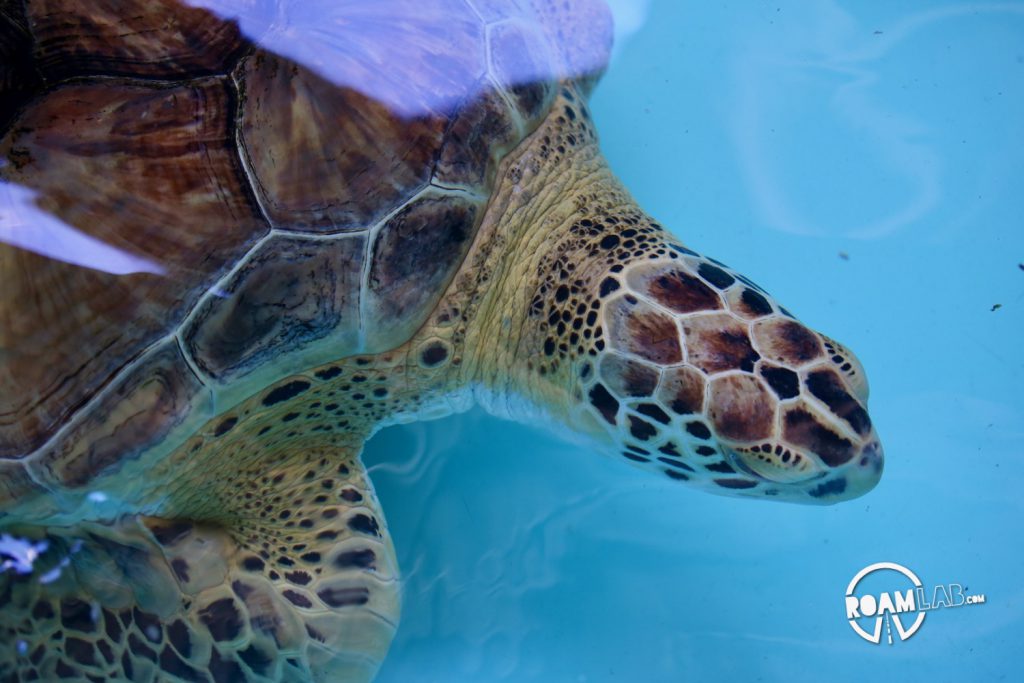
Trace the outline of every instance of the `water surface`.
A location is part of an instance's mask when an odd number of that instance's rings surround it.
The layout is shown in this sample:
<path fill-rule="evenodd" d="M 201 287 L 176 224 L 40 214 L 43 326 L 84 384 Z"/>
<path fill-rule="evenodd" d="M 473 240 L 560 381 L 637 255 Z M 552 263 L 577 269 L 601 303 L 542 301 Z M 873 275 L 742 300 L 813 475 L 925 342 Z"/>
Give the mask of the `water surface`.
<path fill-rule="evenodd" d="M 690 245 L 752 277 L 809 325 L 849 345 L 864 363 L 872 384 L 871 412 L 886 448 L 886 472 L 880 485 L 866 497 L 830 508 L 808 508 L 702 495 L 578 448 L 538 429 L 504 423 L 479 412 L 385 431 L 374 439 L 367 452 L 406 576 L 404 620 L 380 681 L 744 681 L 1014 680 L 1024 656 L 1024 554 L 1017 527 L 1024 516 L 1024 362 L 1019 351 L 1024 325 L 1024 205 L 1019 188 L 1024 159 L 1024 3 L 814 1 L 728 4 L 619 1 L 620 42 L 613 65 L 594 96 L 594 111 L 608 158 L 643 206 Z M 935 611 L 910 640 L 873 646 L 857 637 L 845 619 L 843 593 L 856 571 L 879 560 L 902 563 L 929 585 L 956 582 L 988 597 L 985 605 Z"/>

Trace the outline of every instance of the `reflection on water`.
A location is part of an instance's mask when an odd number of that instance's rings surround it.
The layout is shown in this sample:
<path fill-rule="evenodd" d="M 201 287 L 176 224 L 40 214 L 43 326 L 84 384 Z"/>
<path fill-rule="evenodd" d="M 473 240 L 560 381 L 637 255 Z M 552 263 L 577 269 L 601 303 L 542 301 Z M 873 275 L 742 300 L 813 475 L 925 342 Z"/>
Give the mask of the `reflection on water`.
<path fill-rule="evenodd" d="M 747 49 L 731 58 L 733 93 L 729 116 L 731 133 L 747 185 L 763 219 L 776 230 L 807 236 L 841 235 L 857 239 L 876 239 L 910 227 L 928 217 L 947 194 L 958 190 L 949 186 L 948 144 L 964 144 L 966 130 L 957 140 L 944 138 L 963 128 L 959 125 L 937 126 L 928 108 L 919 108 L 912 98 L 923 90 L 951 113 L 970 104 L 935 89 L 934 61 L 920 58 L 941 49 L 959 65 L 979 61 L 978 41 L 970 39 L 980 22 L 1019 22 L 1024 16 L 1024 7 L 1015 3 L 955 3 L 880 18 L 869 24 L 842 3 L 824 0 L 812 3 L 801 13 L 782 12 L 773 18 L 771 31 L 745 28 Z M 886 181 L 879 187 L 860 187 L 860 178 L 869 173 Z M 791 148 L 797 129 L 808 147 L 802 151 Z M 846 148 L 853 140 L 859 144 L 855 153 Z M 793 107 L 793 95 L 801 96 L 800 107 Z M 842 214 L 835 216 L 834 206 L 844 206 Z M 871 192 L 867 203 L 855 199 Z M 961 27 L 967 39 L 955 37 Z"/>
<path fill-rule="evenodd" d="M 462 0 L 390 0 L 374 2 L 223 2 L 219 0 L 187 0 L 191 6 L 207 9 L 225 20 L 237 22 L 243 34 L 270 52 L 304 66 L 335 86 L 355 89 L 405 118 L 449 112 L 485 88 L 478 65 L 488 58 L 506 86 L 584 75 L 602 68 L 604 47 L 597 39 L 604 27 L 572 25 L 574 31 L 590 28 L 592 36 L 567 36 L 546 4 L 520 0 L 483 0 L 467 4 Z M 557 61 L 547 56 L 553 38 L 568 48 Z M 511 38 L 497 26 L 515 27 L 520 34 Z M 578 2 L 573 10 L 586 13 L 585 2 Z M 492 28 L 485 29 L 478 17 L 483 17 Z M 491 42 L 485 46 L 485 32 Z"/>

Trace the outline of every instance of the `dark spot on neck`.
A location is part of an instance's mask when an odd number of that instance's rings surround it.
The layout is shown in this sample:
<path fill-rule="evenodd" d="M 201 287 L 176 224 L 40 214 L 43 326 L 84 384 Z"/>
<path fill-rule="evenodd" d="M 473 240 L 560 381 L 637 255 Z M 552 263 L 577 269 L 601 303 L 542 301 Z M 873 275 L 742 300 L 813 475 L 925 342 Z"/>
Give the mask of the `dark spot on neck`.
<path fill-rule="evenodd" d="M 332 379 L 342 374 L 341 368 L 336 366 L 330 366 L 330 367 L 319 370 L 314 375 L 319 379 L 325 381 Z"/>
<path fill-rule="evenodd" d="M 219 437 L 231 430 L 238 422 L 238 417 L 232 416 L 221 421 L 214 430 L 214 436 Z"/>
<path fill-rule="evenodd" d="M 429 367 L 433 367 L 438 365 L 444 361 L 448 356 L 448 352 L 444 345 L 437 343 L 433 343 L 426 347 L 421 354 L 421 359 L 424 366 Z"/>
<path fill-rule="evenodd" d="M 311 385 L 307 380 L 296 380 L 277 387 L 272 390 L 264 397 L 262 402 L 264 406 L 271 406 L 293 398 L 309 389 Z"/>

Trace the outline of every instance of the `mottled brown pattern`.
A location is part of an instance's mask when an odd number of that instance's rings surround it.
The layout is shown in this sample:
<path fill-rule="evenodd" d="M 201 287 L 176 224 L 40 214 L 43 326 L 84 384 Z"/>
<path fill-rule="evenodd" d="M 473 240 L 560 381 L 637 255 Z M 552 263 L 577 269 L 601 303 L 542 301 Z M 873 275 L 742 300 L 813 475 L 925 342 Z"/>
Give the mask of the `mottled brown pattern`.
<path fill-rule="evenodd" d="M 720 296 L 702 280 L 680 269 L 668 270 L 652 266 L 648 268 L 639 268 L 629 274 L 629 282 L 630 286 L 675 313 L 688 313 L 721 309 L 723 305 Z"/>
<path fill-rule="evenodd" d="M 861 436 L 866 436 L 870 433 L 872 426 L 871 421 L 866 411 L 858 401 L 849 393 L 841 378 L 836 372 L 828 370 L 816 370 L 807 375 L 805 382 L 811 394 L 826 404 L 833 413 L 843 419 Z"/>
<path fill-rule="evenodd" d="M 801 403 L 786 410 L 783 416 L 783 438 L 789 443 L 807 450 L 815 454 L 829 467 L 836 467 L 852 460 L 856 453 L 854 446 L 851 442 L 820 422 L 806 405 Z"/>
<path fill-rule="evenodd" d="M 616 355 L 607 355 L 602 358 L 600 365 L 600 375 L 612 391 L 621 397 L 637 397 L 650 396 L 654 391 L 658 382 L 658 371 L 654 368 L 643 363 Z"/>
<path fill-rule="evenodd" d="M 428 182 L 434 159 L 442 144 L 446 120 L 438 115 L 404 121 L 383 105 L 354 90 L 328 82 L 310 70 L 262 50 L 244 61 L 239 69 L 243 94 L 240 127 L 242 146 L 255 175 L 257 189 L 274 225 L 281 228 L 330 232 L 365 228 L 397 207 Z"/>
<path fill-rule="evenodd" d="M 770 360 L 795 367 L 803 365 L 822 356 L 823 350 L 819 336 L 798 322 L 786 319 L 774 318 L 755 323 L 753 327 L 753 339 L 761 353 Z"/>
<path fill-rule="evenodd" d="M 747 320 L 751 320 L 763 317 L 772 313 L 770 305 L 765 308 L 766 299 L 754 290 L 741 285 L 729 289 L 725 294 L 729 309 L 733 313 Z"/>
<path fill-rule="evenodd" d="M 0 360 L 0 455 L 23 455 L 39 445 L 78 407 L 153 341 L 177 326 L 202 292 L 266 230 L 242 184 L 228 124 L 230 99 L 222 82 L 211 80 L 175 88 L 120 85 L 110 82 L 62 87 L 27 108 L 0 144 L 0 156 L 10 162 L 0 172 L 17 223 L 59 239 L 57 231 L 65 228 L 97 239 L 127 255 L 143 259 L 142 273 L 105 274 L 103 258 L 76 250 L 64 258 L 83 258 L 91 267 L 73 265 L 0 244 L 0 261 L 5 280 L 0 296 L 0 346 L 7 350 Z"/>
<path fill-rule="evenodd" d="M 729 370 L 740 369 L 752 371 L 758 355 L 752 347 L 745 327 L 728 314 L 714 314 L 684 319 L 683 328 L 689 361 L 708 374 Z"/>
<path fill-rule="evenodd" d="M 680 362 L 682 358 L 678 329 L 673 318 L 658 311 L 648 304 L 627 296 L 618 298 L 608 305 L 606 313 L 608 323 L 608 339 L 613 348 L 630 353 L 657 364 L 666 365 Z"/>
<path fill-rule="evenodd" d="M 464 257 L 472 240 L 479 206 L 457 196 L 425 196 L 405 207 L 382 228 L 372 247 L 372 259 L 365 310 L 371 314 L 364 322 L 367 350 L 382 351 L 408 338 L 425 320 Z"/>
<path fill-rule="evenodd" d="M 56 79 L 87 74 L 118 75 L 171 78 L 192 77 L 230 70 L 232 60 L 247 45 L 235 22 L 223 20 L 207 10 L 193 7 L 182 0 L 94 0 L 84 3 L 79 0 L 32 0 L 26 4 L 29 20 L 36 41 L 35 53 L 42 72 L 49 78 Z"/>
<path fill-rule="evenodd" d="M 43 451 L 37 466 L 43 469 L 54 483 L 70 488 L 82 487 L 112 467 L 118 467 L 167 436 L 176 427 L 188 419 L 199 424 L 210 416 L 211 404 L 203 398 L 206 390 L 189 369 L 174 340 L 169 340 L 158 350 L 148 355 L 138 367 L 118 379 L 115 384 L 90 411 L 52 446 Z"/>
<path fill-rule="evenodd" d="M 767 438 L 773 433 L 773 427 L 775 402 L 766 388 L 758 378 L 747 375 L 732 375 L 712 380 L 710 388 L 709 415 L 717 433 L 721 436 L 737 441 L 754 441 Z"/>
<path fill-rule="evenodd" d="M 363 232 L 328 241 L 275 236 L 263 244 L 233 276 L 219 296 L 209 297 L 182 333 L 185 344 L 201 369 L 223 383 L 288 353 L 301 354 L 308 345 L 331 334 L 335 341 L 331 352 L 342 358 L 357 349 L 359 321 L 359 289 L 366 242 Z M 314 363 L 306 362 L 298 370 Z"/>
<path fill-rule="evenodd" d="M 675 413 L 683 415 L 702 413 L 704 406 L 704 395 L 706 384 L 704 377 L 698 370 L 688 367 L 666 369 L 658 394 L 658 398 Z"/>

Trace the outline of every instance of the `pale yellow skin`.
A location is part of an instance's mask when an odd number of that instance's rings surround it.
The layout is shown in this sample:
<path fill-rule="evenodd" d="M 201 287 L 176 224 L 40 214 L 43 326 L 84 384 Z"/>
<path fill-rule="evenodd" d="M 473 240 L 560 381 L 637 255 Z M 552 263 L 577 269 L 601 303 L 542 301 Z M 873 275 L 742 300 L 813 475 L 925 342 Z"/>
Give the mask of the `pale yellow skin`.
<path fill-rule="evenodd" d="M 400 588 L 395 555 L 379 505 L 359 458 L 363 443 L 383 425 L 447 415 L 478 402 L 499 415 L 564 424 L 621 457 L 625 449 L 651 471 L 712 492 L 808 502 L 835 502 L 870 490 L 881 473 L 881 453 L 874 429 L 860 421 L 867 393 L 862 370 L 849 352 L 787 319 L 774 304 L 771 313 L 753 314 L 735 299 L 740 289 L 725 294 L 713 310 L 673 311 L 691 293 L 647 287 L 661 274 L 694 270 L 695 256 L 644 216 L 604 162 L 579 94 L 568 88 L 558 98 L 545 122 L 507 158 L 468 256 L 427 322 L 407 343 L 380 355 L 349 357 L 283 380 L 222 413 L 176 450 L 160 458 L 145 457 L 91 483 L 92 490 L 125 492 L 115 501 L 127 515 L 113 523 L 81 523 L 69 531 L 55 524 L 48 531 L 52 539 L 90 531 L 112 543 L 84 547 L 74 569 L 53 585 L 24 587 L 21 618 L 32 625 L 31 608 L 40 598 L 56 606 L 65 595 L 95 601 L 112 611 L 134 607 L 159 616 L 167 639 L 176 620 L 190 633 L 191 659 L 180 653 L 186 665 L 206 669 L 212 639 L 236 653 L 255 647 L 272 661 L 266 665 L 266 680 L 369 681 L 375 674 L 399 622 Z M 761 358 L 800 378 L 799 396 L 783 401 L 750 368 L 705 369 L 738 360 L 735 351 L 753 345 Z M 614 273 L 600 241 L 640 226 L 648 230 L 645 244 Z M 753 339 L 710 349 L 702 347 L 701 320 L 715 322 L 724 315 Z M 671 407 L 683 380 L 704 375 L 698 392 L 701 405 L 683 416 Z M 237 614 L 238 630 L 222 640 L 203 623 L 220 609 Z M 822 440 L 822 429 L 844 444 L 823 457 L 789 437 Z M 831 381 L 823 399 L 806 388 L 814 372 Z M 112 548 L 135 547 L 132 576 Z M 561 273 L 570 263 L 573 292 L 561 293 Z M 690 425 L 695 419 L 707 427 L 710 436 L 696 440 Z M 602 222 L 600 234 L 581 233 L 581 221 Z M 620 284 L 608 296 L 598 293 L 610 275 Z M 37 631 L 26 636 L 30 650 L 50 634 Z M 794 338 L 815 352 L 792 357 Z M 615 375 L 624 359 L 633 364 L 630 377 Z M 614 400 L 595 401 L 598 382 Z M 735 438 L 745 430 L 768 432 L 751 439 Z M 743 424 L 746 415 L 762 415 L 761 424 Z M 72 510 L 88 501 L 66 500 L 61 507 Z M 559 311 L 579 300 L 566 320 Z M 636 388 L 655 375 L 657 386 Z M 702 456 L 696 442 L 717 454 Z M 785 417 L 799 408 L 801 421 Z"/>

